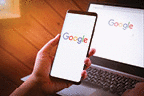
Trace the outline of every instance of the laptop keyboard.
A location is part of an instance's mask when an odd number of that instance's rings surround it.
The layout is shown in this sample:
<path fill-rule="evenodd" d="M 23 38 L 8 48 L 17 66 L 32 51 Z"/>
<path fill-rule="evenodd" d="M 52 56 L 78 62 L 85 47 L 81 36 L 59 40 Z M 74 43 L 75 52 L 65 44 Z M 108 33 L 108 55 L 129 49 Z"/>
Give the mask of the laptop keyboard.
<path fill-rule="evenodd" d="M 106 91 L 110 91 L 110 92 L 118 95 L 122 95 L 124 91 L 125 92 L 127 89 L 131 89 L 135 87 L 135 84 L 139 82 L 139 81 L 134 79 L 128 78 L 127 77 L 112 73 L 112 72 L 105 71 L 98 68 L 95 68 L 91 67 L 87 69 L 88 76 L 87 77 L 84 81 L 90 83 L 91 83 L 97 87 L 102 88 L 104 88 L 102 89 Z"/>

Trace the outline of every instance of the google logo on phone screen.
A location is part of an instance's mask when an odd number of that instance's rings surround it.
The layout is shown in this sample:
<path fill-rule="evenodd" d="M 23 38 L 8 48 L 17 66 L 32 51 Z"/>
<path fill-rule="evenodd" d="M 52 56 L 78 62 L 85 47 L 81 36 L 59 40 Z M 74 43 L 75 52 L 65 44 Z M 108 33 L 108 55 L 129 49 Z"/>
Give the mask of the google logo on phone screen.
<path fill-rule="evenodd" d="M 73 36 L 68 34 L 70 33 L 66 32 L 63 34 L 64 41 L 65 40 L 75 41 L 79 44 L 83 43 L 81 42 L 87 43 L 88 39 L 84 37 L 86 36 L 84 35 L 81 37 Z"/>

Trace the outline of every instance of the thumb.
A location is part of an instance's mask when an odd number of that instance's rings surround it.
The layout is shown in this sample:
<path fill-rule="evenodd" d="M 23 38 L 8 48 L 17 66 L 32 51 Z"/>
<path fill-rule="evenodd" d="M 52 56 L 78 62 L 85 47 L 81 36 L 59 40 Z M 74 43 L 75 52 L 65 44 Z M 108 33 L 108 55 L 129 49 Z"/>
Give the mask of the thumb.
<path fill-rule="evenodd" d="M 56 37 L 51 40 L 46 44 L 44 45 L 40 51 L 43 53 L 43 52 L 46 53 L 50 53 L 54 46 L 55 47 L 58 43 L 60 38 L 60 34 L 59 33 Z"/>

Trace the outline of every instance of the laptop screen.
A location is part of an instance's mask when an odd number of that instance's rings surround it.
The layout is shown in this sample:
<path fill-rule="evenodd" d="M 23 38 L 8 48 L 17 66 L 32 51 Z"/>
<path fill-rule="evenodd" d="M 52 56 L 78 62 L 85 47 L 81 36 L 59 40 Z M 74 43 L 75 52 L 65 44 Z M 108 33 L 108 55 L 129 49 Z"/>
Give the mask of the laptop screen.
<path fill-rule="evenodd" d="M 91 3 L 88 10 L 90 12 L 96 12 L 98 15 L 98 17 L 94 35 L 92 43 L 91 48 L 96 48 L 97 51 L 95 55 L 93 56 L 116 62 L 117 62 L 117 70 L 119 66 L 120 66 L 126 69 L 127 71 L 128 66 L 132 69 L 136 67 L 138 71 L 139 69 L 144 71 L 144 9 L 133 8 L 127 7 L 114 6 L 110 5 L 95 4 Z"/>

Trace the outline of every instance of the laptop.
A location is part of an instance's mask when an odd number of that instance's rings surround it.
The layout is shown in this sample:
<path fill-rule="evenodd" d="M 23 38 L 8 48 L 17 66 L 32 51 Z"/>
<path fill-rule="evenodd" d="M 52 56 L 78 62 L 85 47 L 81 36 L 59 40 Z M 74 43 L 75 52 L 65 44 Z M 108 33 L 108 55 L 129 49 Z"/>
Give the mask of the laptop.
<path fill-rule="evenodd" d="M 83 81 L 80 85 L 74 85 L 59 92 L 57 94 L 64 96 L 119 96 L 123 94 L 127 89 L 131 89 L 134 88 L 136 83 L 144 81 L 144 8 L 140 7 L 136 7 L 121 5 L 90 3 L 88 10 L 90 12 L 96 12 L 98 15 L 97 24 L 96 24 L 94 36 L 92 42 L 91 48 L 96 48 L 96 54 L 90 58 L 92 62 L 92 64 L 88 70 L 87 69 L 88 77 L 88 78 Z"/>

